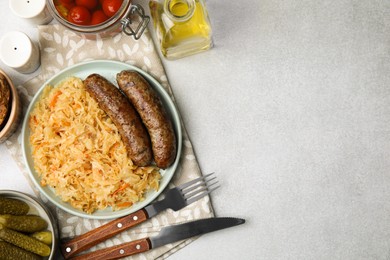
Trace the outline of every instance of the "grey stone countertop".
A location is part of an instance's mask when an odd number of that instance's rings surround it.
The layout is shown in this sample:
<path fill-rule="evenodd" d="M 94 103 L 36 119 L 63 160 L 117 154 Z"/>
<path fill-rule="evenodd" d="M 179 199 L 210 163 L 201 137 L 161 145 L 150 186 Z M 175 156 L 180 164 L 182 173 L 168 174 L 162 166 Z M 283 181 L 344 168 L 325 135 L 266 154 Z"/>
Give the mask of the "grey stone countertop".
<path fill-rule="evenodd" d="M 241 226 L 204 235 L 168 259 L 246 259 L 390 259 L 390 2 L 378 0 L 369 1 L 349 0 L 276 1 L 266 0 L 223 1 L 206 0 L 214 33 L 214 48 L 204 53 L 173 61 L 163 60 L 177 103 L 203 173 L 215 172 L 222 186 L 211 195 L 216 216 L 244 217 L 248 222 Z M 30 193 L 32 191 L 4 145 L 0 145 L 0 189 L 14 189 Z M 20 30 L 37 40 L 37 30 L 14 16 L 8 11 L 8 1 L 1 1 L 0 6 L 2 10 L 0 35 L 11 30 Z M 21 83 L 37 74 L 23 75 L 10 70 L 1 65 L 16 83 Z M 138 0 L 142 5 L 146 5 L 146 1 Z"/>

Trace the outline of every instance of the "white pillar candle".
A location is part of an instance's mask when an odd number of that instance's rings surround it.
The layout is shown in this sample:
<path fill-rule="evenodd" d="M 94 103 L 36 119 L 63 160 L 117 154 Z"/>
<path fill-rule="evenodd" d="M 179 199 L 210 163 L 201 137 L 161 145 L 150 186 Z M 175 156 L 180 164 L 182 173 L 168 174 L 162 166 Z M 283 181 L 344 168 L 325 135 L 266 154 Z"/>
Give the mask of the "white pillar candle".
<path fill-rule="evenodd" d="M 39 49 L 36 44 L 33 43 L 27 35 L 21 32 L 17 31 L 13 31 L 5 34 L 0 40 L 0 58 L 4 64 L 12 68 L 21 73 L 31 73 L 37 69 L 40 65 L 40 53 Z"/>
<path fill-rule="evenodd" d="M 46 0 L 9 0 L 9 6 L 13 13 L 17 16 L 23 18 L 27 20 L 31 23 L 36 25 L 40 25 L 49 23 L 53 19 L 49 12 L 46 6 Z"/>

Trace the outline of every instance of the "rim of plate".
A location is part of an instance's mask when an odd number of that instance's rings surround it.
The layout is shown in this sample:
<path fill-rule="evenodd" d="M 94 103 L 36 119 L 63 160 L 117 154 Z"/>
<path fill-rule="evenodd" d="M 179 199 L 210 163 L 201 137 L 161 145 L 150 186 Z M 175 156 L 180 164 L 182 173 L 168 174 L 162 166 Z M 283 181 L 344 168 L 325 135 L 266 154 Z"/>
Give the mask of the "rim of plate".
<path fill-rule="evenodd" d="M 68 213 L 81 217 L 91 219 L 109 219 L 121 217 L 132 213 L 148 205 L 156 199 L 169 184 L 177 169 L 181 157 L 182 149 L 182 127 L 179 113 L 172 98 L 164 88 L 153 76 L 136 66 L 118 61 L 104 60 L 93 60 L 75 64 L 60 71 L 43 83 L 29 104 L 24 117 L 22 127 L 22 149 L 24 161 L 28 171 L 31 180 L 41 193 L 52 203 Z M 45 86 L 56 80 L 60 81 L 73 74 L 66 74 L 80 67 L 82 72 L 82 67 L 92 65 L 106 66 L 113 65 L 123 67 L 115 73 L 118 73 L 122 70 L 134 70 L 140 73 L 151 85 L 158 93 L 172 121 L 177 140 L 177 151 L 175 161 L 171 166 L 164 170 L 160 170 L 162 177 L 158 191 L 149 191 L 143 201 L 136 203 L 130 207 L 122 210 L 114 211 L 109 207 L 104 210 L 98 210 L 91 214 L 86 213 L 73 207 L 67 202 L 62 201 L 54 192 L 53 188 L 45 187 L 53 193 L 49 195 L 45 188 L 40 185 L 38 176 L 34 169 L 33 165 L 30 165 L 28 158 L 31 158 L 31 153 L 27 150 L 31 148 L 29 141 L 29 129 L 28 122 L 31 111 L 41 95 Z M 113 84 L 117 86 L 116 82 Z M 99 73 L 97 70 L 95 73 Z"/>

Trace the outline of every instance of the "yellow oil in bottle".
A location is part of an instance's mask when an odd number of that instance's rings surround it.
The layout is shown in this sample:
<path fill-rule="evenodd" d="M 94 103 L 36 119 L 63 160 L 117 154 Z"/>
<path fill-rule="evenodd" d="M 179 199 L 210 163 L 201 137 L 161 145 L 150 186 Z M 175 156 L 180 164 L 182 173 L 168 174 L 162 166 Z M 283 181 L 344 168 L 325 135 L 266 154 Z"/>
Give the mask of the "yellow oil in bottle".
<path fill-rule="evenodd" d="M 173 0 L 169 2 L 169 8 L 174 16 L 181 17 L 185 16 L 189 11 L 190 7 L 187 2 L 179 0 Z"/>
<path fill-rule="evenodd" d="M 203 0 L 153 0 L 149 2 L 150 12 L 153 20 L 154 28 L 156 32 L 156 36 L 159 42 L 162 54 L 169 59 L 176 59 L 210 49 L 213 45 L 212 40 L 212 33 L 207 11 L 203 2 Z"/>

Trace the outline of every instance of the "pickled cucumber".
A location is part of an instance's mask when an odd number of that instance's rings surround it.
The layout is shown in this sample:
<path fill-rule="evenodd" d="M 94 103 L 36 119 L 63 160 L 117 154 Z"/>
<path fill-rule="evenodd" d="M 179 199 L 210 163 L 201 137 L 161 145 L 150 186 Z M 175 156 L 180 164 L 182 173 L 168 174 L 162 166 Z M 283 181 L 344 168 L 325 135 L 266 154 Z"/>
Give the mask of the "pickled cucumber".
<path fill-rule="evenodd" d="M 34 238 L 25 235 L 16 231 L 4 227 L 4 225 L 0 224 L 0 239 L 31 252 L 37 254 L 41 256 L 49 256 L 51 252 L 51 250 L 49 246 L 41 242 Z"/>
<path fill-rule="evenodd" d="M 41 231 L 47 228 L 48 224 L 44 219 L 39 216 L 33 215 L 16 216 L 10 215 L 0 215 L 0 224 L 2 224 L 7 228 L 18 231 L 23 232 L 33 233 L 34 232 Z"/>
<path fill-rule="evenodd" d="M 18 247 L 3 241 L 0 241 L 0 259 L 5 260 L 37 260 L 41 259 L 41 257 L 35 254 Z"/>
<path fill-rule="evenodd" d="M 30 236 L 48 245 L 51 245 L 52 243 L 52 233 L 49 231 L 43 231 L 39 232 L 35 232 Z"/>
<path fill-rule="evenodd" d="M 15 199 L 2 197 L 0 195 L 0 214 L 4 214 L 21 215 L 25 215 L 28 213 L 29 209 L 29 207 L 27 203 L 23 201 Z"/>

